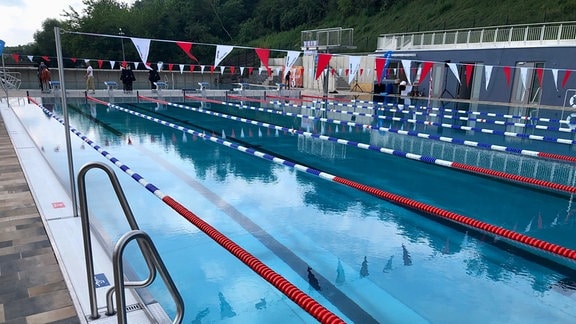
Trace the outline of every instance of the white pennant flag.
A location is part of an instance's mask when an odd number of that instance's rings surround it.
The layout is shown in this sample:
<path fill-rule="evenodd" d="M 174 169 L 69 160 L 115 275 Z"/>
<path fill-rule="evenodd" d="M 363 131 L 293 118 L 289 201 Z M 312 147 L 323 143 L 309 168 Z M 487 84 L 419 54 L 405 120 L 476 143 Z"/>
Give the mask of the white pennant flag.
<path fill-rule="evenodd" d="M 232 51 L 234 47 L 233 46 L 223 45 L 217 45 L 217 47 L 215 57 L 215 61 L 214 65 L 215 67 L 219 65 L 224 58 Z"/>
<path fill-rule="evenodd" d="M 115 69 L 114 68 L 116 62 L 114 61 L 110 61 L 111 69 Z"/>
<path fill-rule="evenodd" d="M 138 69 L 139 63 L 140 62 L 134 62 L 135 69 Z"/>
<path fill-rule="evenodd" d="M 526 85 L 527 79 L 527 68 L 525 67 L 521 67 L 520 69 L 520 73 L 522 84 L 525 90 L 526 88 L 527 90 L 527 83 Z"/>
<path fill-rule="evenodd" d="M 263 73 L 261 72 L 266 68 L 262 67 L 259 67 L 259 74 Z"/>
<path fill-rule="evenodd" d="M 557 92 L 558 90 L 558 69 L 552 69 L 553 79 L 554 77 L 554 82 L 556 90 Z"/>
<path fill-rule="evenodd" d="M 224 74 L 225 66 L 220 66 L 220 72 L 222 76 Z"/>
<path fill-rule="evenodd" d="M 33 63 L 33 56 L 32 55 L 28 55 L 27 57 L 31 63 L 32 61 Z"/>
<path fill-rule="evenodd" d="M 405 72 L 406 78 L 407 78 L 408 84 L 412 84 L 411 77 L 411 60 L 401 60 L 403 68 Z"/>
<path fill-rule="evenodd" d="M 348 56 L 349 62 L 348 66 L 349 70 L 349 74 L 348 76 L 349 80 L 349 84 L 351 84 L 357 73 L 359 69 L 360 65 L 361 57 L 359 56 Z"/>
<path fill-rule="evenodd" d="M 157 63 L 158 70 L 159 72 L 162 71 L 163 63 L 162 61 L 158 62 Z"/>
<path fill-rule="evenodd" d="M 89 64 L 90 60 L 91 59 L 84 59 L 85 64 Z"/>
<path fill-rule="evenodd" d="M 493 68 L 493 66 L 487 65 L 485 67 L 485 89 L 488 90 L 488 87 L 491 80 L 491 76 Z"/>
<path fill-rule="evenodd" d="M 246 67 L 240 67 L 240 75 L 242 76 L 244 72 L 244 68 Z"/>
<path fill-rule="evenodd" d="M 140 57 L 146 68 L 151 70 L 152 68 L 147 65 L 146 64 L 148 58 L 150 45 L 150 39 L 134 38 L 133 36 L 131 39 Z"/>
<path fill-rule="evenodd" d="M 460 84 L 461 84 L 461 81 L 459 76 L 457 67 L 455 63 L 447 63 L 448 66 L 453 74 L 457 79 Z"/>
<path fill-rule="evenodd" d="M 287 51 L 284 73 L 283 77 L 285 78 L 286 75 L 291 68 L 293 66 L 300 55 L 301 52 L 299 51 Z"/>
<path fill-rule="evenodd" d="M 185 65 L 183 64 L 179 64 L 180 73 L 183 74 L 183 72 Z"/>
<path fill-rule="evenodd" d="M 204 74 L 205 69 L 205 65 L 201 65 L 201 73 Z"/>
<path fill-rule="evenodd" d="M 342 70 L 343 72 L 342 68 L 339 68 L 338 71 L 338 75 L 341 76 L 342 76 Z"/>

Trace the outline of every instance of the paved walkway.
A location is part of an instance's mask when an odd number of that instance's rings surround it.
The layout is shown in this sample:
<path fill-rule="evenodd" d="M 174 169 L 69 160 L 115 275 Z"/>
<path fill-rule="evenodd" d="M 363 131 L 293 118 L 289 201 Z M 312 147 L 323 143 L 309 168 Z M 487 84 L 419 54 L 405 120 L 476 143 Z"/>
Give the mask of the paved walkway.
<path fill-rule="evenodd" d="M 0 323 L 81 323 L 78 316 L 41 218 L 31 193 L 17 156 L 1 115 L 0 116 Z"/>

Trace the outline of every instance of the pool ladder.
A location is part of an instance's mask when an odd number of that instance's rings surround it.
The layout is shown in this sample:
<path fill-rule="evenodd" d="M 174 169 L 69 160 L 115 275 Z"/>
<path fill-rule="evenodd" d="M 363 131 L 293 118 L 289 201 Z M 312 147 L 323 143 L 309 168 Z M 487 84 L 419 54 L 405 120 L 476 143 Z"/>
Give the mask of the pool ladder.
<path fill-rule="evenodd" d="M 113 303 L 113 294 L 115 293 L 118 312 L 117 319 L 119 323 L 127 323 L 126 305 L 124 288 L 144 288 L 150 285 L 154 281 L 158 270 L 176 305 L 176 313 L 173 323 L 181 323 L 183 319 L 184 307 L 183 300 L 158 253 L 149 235 L 139 228 L 123 192 L 120 184 L 114 172 L 108 165 L 98 162 L 85 164 L 80 170 L 78 176 L 79 200 L 85 255 L 87 278 L 91 310 L 91 319 L 96 319 L 100 317 L 98 310 L 94 272 L 94 267 L 87 202 L 85 176 L 88 171 L 95 168 L 103 170 L 108 176 L 131 229 L 121 237 L 115 245 L 113 255 L 114 280 L 115 285 L 108 290 L 106 295 L 107 303 L 106 315 L 111 316 L 116 314 Z M 150 272 L 149 277 L 141 281 L 124 281 L 123 263 L 122 258 L 125 247 L 131 240 L 136 240 Z"/>

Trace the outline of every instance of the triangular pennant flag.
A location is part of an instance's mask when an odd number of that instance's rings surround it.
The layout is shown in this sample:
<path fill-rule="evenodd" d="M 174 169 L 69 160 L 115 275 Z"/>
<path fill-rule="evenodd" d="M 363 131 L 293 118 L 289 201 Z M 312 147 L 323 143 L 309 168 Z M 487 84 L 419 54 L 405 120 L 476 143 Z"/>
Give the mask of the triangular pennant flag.
<path fill-rule="evenodd" d="M 216 50 L 214 66 L 218 66 L 222 61 L 234 48 L 233 46 L 225 45 L 217 45 L 217 49 Z"/>
<path fill-rule="evenodd" d="M 163 66 L 163 62 L 161 61 L 157 63 L 157 67 L 158 71 L 162 71 Z"/>
<path fill-rule="evenodd" d="M 240 67 L 240 74 L 241 76 L 245 73 L 244 72 L 245 67 Z"/>
<path fill-rule="evenodd" d="M 168 66 L 168 70 L 171 72 L 173 70 L 173 66 L 174 64 L 173 63 L 169 63 Z"/>
<path fill-rule="evenodd" d="M 318 56 L 318 60 L 315 78 L 317 80 L 325 68 L 327 67 L 332 56 L 332 54 L 328 53 L 319 53 Z"/>
<path fill-rule="evenodd" d="M 506 83 L 508 87 L 510 84 L 511 71 L 511 67 L 509 66 L 505 66 L 503 68 L 503 72 L 504 72 L 506 79 Z"/>
<path fill-rule="evenodd" d="M 491 76 L 493 68 L 493 66 L 487 65 L 485 67 L 485 89 L 488 90 L 488 87 L 491 80 Z"/>
<path fill-rule="evenodd" d="M 116 62 L 117 61 L 110 61 L 111 69 L 114 69 Z"/>
<path fill-rule="evenodd" d="M 378 57 L 379 58 L 375 58 L 376 72 L 376 76 L 378 84 L 380 85 L 383 78 L 384 68 L 386 61 L 386 60 L 387 59 Z"/>
<path fill-rule="evenodd" d="M 270 50 L 268 49 L 260 48 L 256 48 L 255 51 L 261 62 L 263 66 L 267 69 L 269 68 L 269 58 Z"/>
<path fill-rule="evenodd" d="M 527 79 L 527 67 L 520 67 L 520 76 L 522 84 L 524 89 L 527 89 L 527 83 L 526 85 Z"/>
<path fill-rule="evenodd" d="M 150 39 L 137 38 L 133 37 L 131 39 L 141 59 L 142 63 L 146 63 L 148 58 L 150 45 Z M 145 64 L 146 69 L 151 69 L 151 67 L 150 66 Z"/>
<path fill-rule="evenodd" d="M 205 65 L 201 65 L 200 68 L 201 66 L 201 73 L 204 74 L 205 69 Z"/>
<path fill-rule="evenodd" d="M 17 63 L 19 62 L 19 55 L 17 53 L 13 53 L 12 56 L 13 60 Z"/>
<path fill-rule="evenodd" d="M 185 65 L 183 64 L 179 64 L 179 69 L 181 74 L 183 74 L 183 72 Z"/>
<path fill-rule="evenodd" d="M 461 82 L 458 71 L 456 63 L 447 63 L 448 66 L 451 71 L 456 78 L 459 84 L 460 83 L 461 85 Z"/>
<path fill-rule="evenodd" d="M 405 72 L 406 77 L 408 82 L 408 84 L 412 84 L 411 77 L 411 60 L 401 60 L 402 65 Z"/>
<path fill-rule="evenodd" d="M 295 63 L 299 56 L 300 56 L 301 52 L 297 51 L 287 51 L 286 61 L 285 62 L 284 69 L 284 73 L 283 78 L 285 78 L 287 72 L 290 71 L 290 70 Z"/>
<path fill-rule="evenodd" d="M 90 60 L 91 59 L 84 59 L 85 64 L 89 64 Z"/>
<path fill-rule="evenodd" d="M 470 84 L 473 72 L 474 66 L 473 64 L 465 64 L 466 82 L 466 83 L 467 88 L 470 88 Z"/>
<path fill-rule="evenodd" d="M 223 74 L 224 74 L 225 66 L 220 66 L 220 73 Z"/>
<path fill-rule="evenodd" d="M 540 87 L 544 86 L 543 85 L 543 68 L 536 68 L 537 77 L 539 82 Z"/>
<path fill-rule="evenodd" d="M 27 57 L 31 63 L 32 61 L 33 63 L 33 56 L 32 55 L 28 55 Z"/>
<path fill-rule="evenodd" d="M 176 42 L 177 45 L 185 52 L 188 57 L 195 61 L 199 63 L 198 59 L 193 55 L 192 56 L 191 51 L 193 43 L 187 42 Z"/>
<path fill-rule="evenodd" d="M 259 69 L 259 75 L 263 74 L 262 73 L 262 70 L 263 72 L 265 68 L 263 67 L 259 67 L 258 71 Z"/>
<path fill-rule="evenodd" d="M 359 70 L 359 75 L 362 76 L 364 71 L 363 67 L 362 69 L 361 67 Z"/>
<path fill-rule="evenodd" d="M 230 73 L 233 74 L 235 73 L 235 66 L 230 66 Z"/>
<path fill-rule="evenodd" d="M 97 60 L 98 68 L 101 69 L 102 69 L 103 64 L 103 60 L 102 59 L 98 59 L 100 60 Z"/>
<path fill-rule="evenodd" d="M 210 67 L 210 73 L 213 74 L 215 69 L 215 66 L 213 65 L 211 66 Z"/>
<path fill-rule="evenodd" d="M 558 91 L 558 69 L 551 69 L 554 81 L 554 86 L 555 84 L 556 91 Z"/>
<path fill-rule="evenodd" d="M 420 84 L 424 80 L 431 69 L 433 65 L 433 62 L 425 61 L 427 62 L 423 62 L 421 74 L 420 79 Z"/>
<path fill-rule="evenodd" d="M 349 56 L 348 58 L 349 62 L 348 66 L 350 73 L 349 71 L 348 79 L 349 84 L 351 84 L 357 73 L 360 66 L 361 58 L 360 56 Z"/>
<path fill-rule="evenodd" d="M 47 56 L 42 56 L 43 60 L 47 62 L 51 61 L 49 60 L 51 59 Z"/>
<path fill-rule="evenodd" d="M 338 75 L 341 76 L 342 76 L 342 72 L 343 70 L 344 69 L 340 68 L 338 70 Z"/>
<path fill-rule="evenodd" d="M 345 75 L 348 76 L 349 74 L 350 69 L 348 68 L 346 69 L 345 70 Z"/>
<path fill-rule="evenodd" d="M 333 67 L 331 70 L 331 75 L 334 76 L 336 71 Z"/>
<path fill-rule="evenodd" d="M 253 69 L 253 67 L 249 67 L 248 70 L 248 75 L 252 75 L 254 67 Z"/>
<path fill-rule="evenodd" d="M 140 62 L 134 62 L 135 70 L 137 70 L 139 66 Z"/>
<path fill-rule="evenodd" d="M 571 74 L 572 70 L 566 70 L 563 78 L 562 84 L 562 88 L 565 88 L 567 82 Z"/>
<path fill-rule="evenodd" d="M 190 65 L 189 68 L 190 72 L 193 72 L 195 69 L 195 65 Z"/>

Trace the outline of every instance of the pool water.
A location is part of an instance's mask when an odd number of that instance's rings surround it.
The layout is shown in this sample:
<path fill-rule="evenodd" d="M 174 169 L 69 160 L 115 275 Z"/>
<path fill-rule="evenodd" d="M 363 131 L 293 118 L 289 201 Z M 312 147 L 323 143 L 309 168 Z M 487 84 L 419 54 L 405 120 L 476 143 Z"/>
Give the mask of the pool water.
<path fill-rule="evenodd" d="M 108 106 L 71 102 L 68 108 L 70 124 L 126 165 L 234 241 L 347 322 L 442 323 L 486 323 L 569 322 L 576 320 L 575 298 L 576 278 L 572 261 L 448 223 L 357 190 L 186 133 Z M 218 137 L 337 176 L 576 250 L 574 210 L 570 194 L 470 173 L 436 165 L 254 125 L 167 105 L 132 103 L 118 106 L 174 123 L 197 132 Z M 185 323 L 233 322 L 252 323 L 313 323 L 315 319 L 119 169 L 114 166 L 140 227 L 152 238 L 185 301 Z M 202 108 L 285 127 L 420 154 L 483 161 L 499 161 L 508 165 L 540 165 L 530 170 L 531 176 L 573 183 L 574 166 L 570 164 L 409 137 L 387 132 L 217 104 L 202 104 Z M 63 125 L 38 109 L 14 109 L 64 184 L 68 182 Z M 98 229 L 110 245 L 129 229 L 106 177 L 96 171 L 87 174 L 89 207 Z M 384 122 L 385 127 L 410 128 L 422 132 L 574 156 L 571 145 L 538 142 L 401 122 Z M 93 161 L 110 162 L 72 134 L 74 169 Z M 160 302 L 171 315 L 176 309 L 161 282 L 149 288 L 146 295 Z M 130 246 L 126 257 L 137 276 L 144 277 L 148 272 L 136 249 Z M 274 104 L 266 108 L 286 112 L 299 110 Z M 47 107 L 61 117 L 62 109 L 57 105 Z M 548 136 L 561 137 L 567 134 L 549 131 Z M 199 102 L 185 102 L 188 107 L 201 107 Z M 371 125 L 382 125 L 381 120 L 371 119 Z M 318 281 L 310 280 L 308 268 Z"/>

